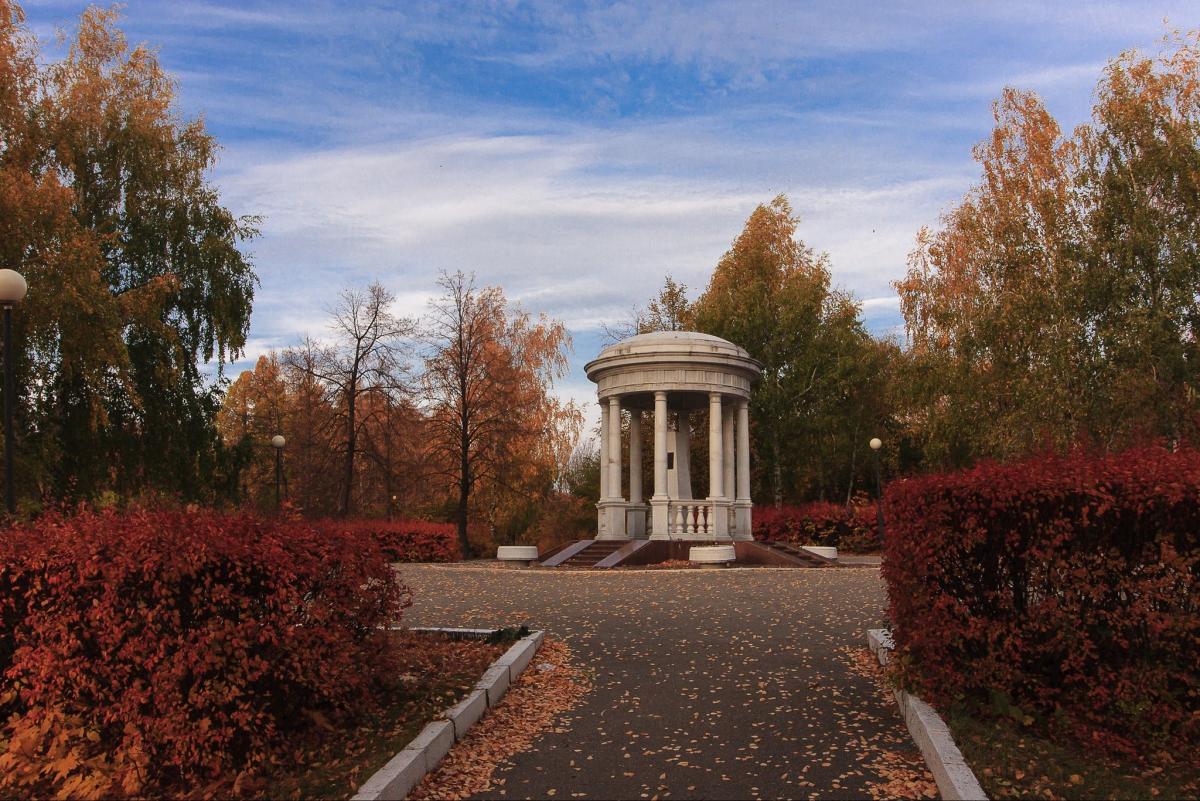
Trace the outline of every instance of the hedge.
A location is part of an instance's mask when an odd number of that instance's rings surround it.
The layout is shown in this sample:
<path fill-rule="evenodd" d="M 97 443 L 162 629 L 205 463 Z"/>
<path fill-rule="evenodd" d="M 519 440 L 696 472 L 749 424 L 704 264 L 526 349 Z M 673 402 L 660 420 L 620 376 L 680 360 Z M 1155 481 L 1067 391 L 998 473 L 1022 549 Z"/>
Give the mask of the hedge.
<path fill-rule="evenodd" d="M 4 682 L 0 702 L 7 748 L 0 756 L 0 794 L 99 797 L 153 795 L 165 788 L 194 787 L 262 765 L 292 730 L 312 726 L 315 717 L 353 715 L 365 708 L 376 688 L 390 676 L 394 654 L 382 626 L 397 621 L 410 597 L 377 547 L 299 522 L 197 512 L 140 512 L 52 518 L 0 532 L 0 671 Z"/>
<path fill-rule="evenodd" d="M 847 552 L 862 553 L 879 551 L 881 544 L 879 539 L 875 504 L 870 501 L 857 503 L 849 508 L 840 504 L 816 502 L 800 506 L 756 507 L 753 513 L 753 535 L 758 541 L 769 542 L 783 541 L 806 545 L 833 546 Z"/>
<path fill-rule="evenodd" d="M 335 530 L 364 541 L 371 541 L 378 545 L 392 562 L 443 562 L 456 561 L 462 558 L 455 525 L 451 523 L 438 523 L 419 520 L 397 519 L 390 520 L 366 519 L 334 520 L 323 520 L 319 525 L 328 530 Z"/>
<path fill-rule="evenodd" d="M 882 572 L 887 584 L 902 681 L 937 704 L 973 698 L 1001 704 L 1019 716 L 1053 719 L 1105 749 L 1133 756 L 1151 746 L 1195 750 L 1200 738 L 1200 593 L 1200 451 L 1146 447 L 1111 456 L 1042 456 L 1006 466 L 986 465 L 958 474 L 921 477 L 893 483 L 886 494 L 888 524 Z"/>

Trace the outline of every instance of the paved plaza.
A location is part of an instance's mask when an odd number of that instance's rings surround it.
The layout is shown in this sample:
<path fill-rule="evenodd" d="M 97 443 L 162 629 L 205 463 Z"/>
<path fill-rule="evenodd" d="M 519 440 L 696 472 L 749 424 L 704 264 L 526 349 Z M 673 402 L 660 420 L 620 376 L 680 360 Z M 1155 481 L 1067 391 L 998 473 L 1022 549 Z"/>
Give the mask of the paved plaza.
<path fill-rule="evenodd" d="M 923 776 L 923 765 L 891 698 L 863 666 L 866 629 L 881 625 L 886 596 L 876 568 L 595 571 L 526 571 L 466 566 L 405 565 L 399 570 L 416 595 L 404 619 L 411 625 L 480 626 L 527 624 L 567 641 L 578 661 L 594 670 L 594 688 L 557 728 L 496 774 L 504 782 L 487 795 L 508 798 L 860 798 L 886 795 L 883 786 L 900 776 Z"/>

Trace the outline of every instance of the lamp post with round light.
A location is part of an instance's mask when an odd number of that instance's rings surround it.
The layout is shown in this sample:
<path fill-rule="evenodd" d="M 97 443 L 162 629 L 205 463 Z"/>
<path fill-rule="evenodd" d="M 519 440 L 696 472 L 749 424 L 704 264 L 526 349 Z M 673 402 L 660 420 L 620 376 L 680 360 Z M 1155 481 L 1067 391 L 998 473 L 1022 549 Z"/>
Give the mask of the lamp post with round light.
<path fill-rule="evenodd" d="M 882 440 L 876 437 L 870 440 L 869 445 L 873 452 L 877 484 L 877 523 L 879 540 L 882 547 L 884 535 L 883 502 L 883 492 L 880 450 L 882 446 Z"/>
<path fill-rule="evenodd" d="M 13 466 L 14 436 L 13 415 L 15 390 L 14 385 L 12 346 L 12 311 L 14 306 L 24 298 L 27 292 L 27 284 L 22 275 L 10 269 L 0 269 L 0 303 L 4 311 L 4 416 L 5 452 L 5 493 L 6 507 L 9 514 L 15 514 L 14 470 Z"/>
<path fill-rule="evenodd" d="M 277 513 L 281 506 L 281 489 L 283 474 L 282 451 L 286 444 L 286 440 L 284 436 L 278 434 L 272 437 L 271 443 L 276 452 L 275 469 L 275 504 Z"/>

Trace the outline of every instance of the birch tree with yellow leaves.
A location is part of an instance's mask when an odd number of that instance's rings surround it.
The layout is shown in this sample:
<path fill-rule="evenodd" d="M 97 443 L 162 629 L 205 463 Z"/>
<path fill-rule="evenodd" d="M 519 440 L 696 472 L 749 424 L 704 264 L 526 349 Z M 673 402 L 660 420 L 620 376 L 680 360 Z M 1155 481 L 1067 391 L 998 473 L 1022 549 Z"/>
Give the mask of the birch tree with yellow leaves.
<path fill-rule="evenodd" d="M 1200 33 L 1170 36 L 1156 57 L 1129 51 L 1110 61 L 1099 82 L 1092 120 L 1067 136 L 1034 94 L 1009 88 L 996 103 L 994 133 L 974 150 L 982 169 L 981 182 L 932 230 L 922 229 L 898 289 L 910 341 L 908 383 L 911 424 L 932 465 L 959 466 L 979 457 L 1007 458 L 1045 447 L 1063 448 L 1078 444 L 1112 449 L 1146 437 L 1195 438 L 1200 417 L 1200 57 Z"/>
<path fill-rule="evenodd" d="M 28 502 L 42 496 L 93 497 L 108 491 L 123 497 L 156 490 L 198 499 L 213 497 L 224 464 L 213 420 L 221 398 L 217 387 L 201 373 L 202 362 L 214 362 L 218 370 L 241 352 L 248 330 L 255 275 L 239 245 L 255 235 L 255 218 L 234 216 L 208 180 L 218 147 L 200 120 L 183 119 L 176 102 L 175 85 L 148 46 L 130 47 L 116 25 L 116 11 L 88 8 L 62 60 L 47 60 L 14 1 L 0 0 L 0 263 L 25 274 L 31 290 L 15 315 L 17 387 L 18 492 Z"/>

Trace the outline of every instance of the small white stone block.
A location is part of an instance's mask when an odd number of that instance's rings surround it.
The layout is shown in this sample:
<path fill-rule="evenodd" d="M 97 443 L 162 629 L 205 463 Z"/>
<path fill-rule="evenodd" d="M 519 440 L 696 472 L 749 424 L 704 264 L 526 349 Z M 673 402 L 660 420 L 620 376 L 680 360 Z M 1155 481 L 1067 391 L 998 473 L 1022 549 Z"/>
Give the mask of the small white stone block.
<path fill-rule="evenodd" d="M 497 560 L 506 561 L 523 561 L 528 562 L 537 561 L 539 557 L 538 546 L 516 545 L 518 546 L 499 546 L 497 550 Z"/>
<path fill-rule="evenodd" d="M 700 564 L 725 564 L 736 560 L 736 553 L 733 545 L 716 545 L 714 546 L 694 546 L 689 549 L 688 561 Z"/>
<path fill-rule="evenodd" d="M 537 643 L 531 636 L 522 639 L 511 646 L 494 664 L 508 666 L 511 680 L 516 680 L 529 664 L 538 648 Z"/>
<path fill-rule="evenodd" d="M 869 646 L 872 651 L 877 651 L 881 648 L 888 649 L 894 648 L 894 642 L 890 631 L 886 629 L 869 629 L 867 632 Z"/>
<path fill-rule="evenodd" d="M 471 726 L 480 719 L 487 709 L 487 701 L 486 694 L 480 690 L 473 690 L 461 701 L 444 712 L 442 717 L 453 723 L 456 740 L 462 740 Z"/>
<path fill-rule="evenodd" d="M 417 785 L 427 772 L 426 755 L 424 751 L 407 748 L 397 754 L 359 788 L 351 801 L 400 801 Z"/>
<path fill-rule="evenodd" d="M 533 631 L 533 632 L 524 639 L 531 639 L 535 642 L 536 646 L 540 647 L 544 639 L 545 632 L 542 630 Z"/>
<path fill-rule="evenodd" d="M 426 725 L 414 740 L 407 745 L 406 749 L 422 750 L 426 754 L 427 769 L 432 770 L 450 750 L 455 742 L 455 730 L 452 722 L 445 720 L 431 722 Z"/>
<path fill-rule="evenodd" d="M 510 685 L 510 671 L 508 666 L 503 664 L 493 664 L 483 675 L 475 688 L 485 692 L 488 708 L 495 706 L 500 700 Z"/>
<path fill-rule="evenodd" d="M 887 629 L 869 629 L 867 632 L 867 637 L 869 649 L 876 655 L 880 664 L 886 666 L 890 661 L 890 655 L 894 646 L 891 634 Z"/>
<path fill-rule="evenodd" d="M 800 546 L 805 550 L 818 556 L 836 561 L 838 557 L 836 547 L 812 545 Z"/>

